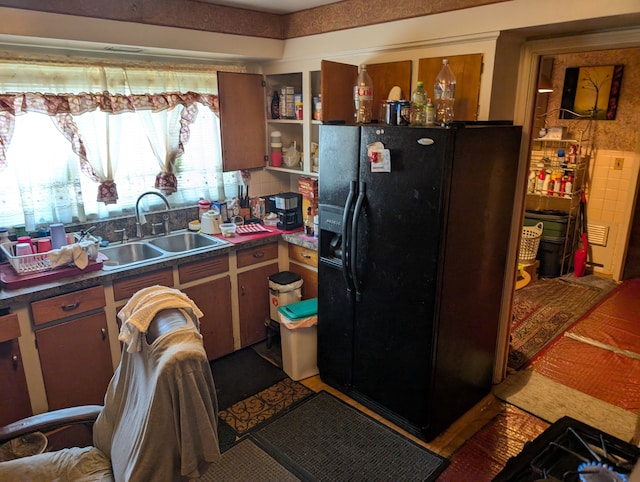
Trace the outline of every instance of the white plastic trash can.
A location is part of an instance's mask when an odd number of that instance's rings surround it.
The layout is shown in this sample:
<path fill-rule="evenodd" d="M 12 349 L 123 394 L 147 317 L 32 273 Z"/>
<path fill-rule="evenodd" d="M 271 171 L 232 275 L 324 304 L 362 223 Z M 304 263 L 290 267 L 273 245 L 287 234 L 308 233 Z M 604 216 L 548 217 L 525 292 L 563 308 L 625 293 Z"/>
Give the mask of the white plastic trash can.
<path fill-rule="evenodd" d="M 292 380 L 296 381 L 319 374 L 317 363 L 317 298 L 313 299 L 306 300 L 279 308 L 279 316 L 283 370 Z"/>
<path fill-rule="evenodd" d="M 301 276 L 295 273 L 288 271 L 283 271 L 269 276 L 269 292 L 270 318 L 274 321 L 279 322 L 278 308 L 287 305 L 301 301 L 302 296 L 301 289 L 303 282 Z"/>

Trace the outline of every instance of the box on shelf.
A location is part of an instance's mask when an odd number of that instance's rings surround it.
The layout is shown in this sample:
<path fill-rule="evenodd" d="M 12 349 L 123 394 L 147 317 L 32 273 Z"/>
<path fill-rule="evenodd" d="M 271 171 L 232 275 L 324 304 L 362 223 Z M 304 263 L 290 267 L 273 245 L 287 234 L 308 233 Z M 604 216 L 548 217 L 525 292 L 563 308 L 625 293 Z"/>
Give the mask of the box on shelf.
<path fill-rule="evenodd" d="M 306 215 L 308 208 L 311 207 L 313 215 L 317 214 L 318 208 L 318 180 L 310 177 L 300 177 L 298 180 L 298 191 L 302 196 L 302 211 L 304 215 Z"/>

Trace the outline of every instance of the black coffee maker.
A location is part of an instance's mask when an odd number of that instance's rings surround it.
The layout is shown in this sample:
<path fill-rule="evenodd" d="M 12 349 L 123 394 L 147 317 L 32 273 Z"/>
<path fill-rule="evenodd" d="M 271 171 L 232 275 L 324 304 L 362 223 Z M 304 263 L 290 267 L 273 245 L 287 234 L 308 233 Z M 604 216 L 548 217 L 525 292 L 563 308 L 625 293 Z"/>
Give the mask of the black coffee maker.
<path fill-rule="evenodd" d="M 266 212 L 275 212 L 278 216 L 279 220 L 276 227 L 282 230 L 293 230 L 303 226 L 302 207 L 302 195 L 298 193 L 289 192 L 271 195 L 267 197 L 266 206 Z"/>

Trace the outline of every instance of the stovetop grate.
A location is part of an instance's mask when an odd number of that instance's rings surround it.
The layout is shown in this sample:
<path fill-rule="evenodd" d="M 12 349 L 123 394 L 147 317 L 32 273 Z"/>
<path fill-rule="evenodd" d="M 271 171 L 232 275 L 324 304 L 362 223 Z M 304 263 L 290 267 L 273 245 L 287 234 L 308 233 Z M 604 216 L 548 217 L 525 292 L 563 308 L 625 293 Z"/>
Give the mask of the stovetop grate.
<path fill-rule="evenodd" d="M 595 476 L 607 472 L 618 474 L 619 480 L 624 481 L 640 456 L 640 449 L 628 443 L 569 417 L 564 417 L 553 424 L 533 441 L 526 444 L 521 453 L 509 460 L 503 470 L 494 478 L 494 482 L 522 482 L 546 480 L 567 482 L 601 480 Z"/>

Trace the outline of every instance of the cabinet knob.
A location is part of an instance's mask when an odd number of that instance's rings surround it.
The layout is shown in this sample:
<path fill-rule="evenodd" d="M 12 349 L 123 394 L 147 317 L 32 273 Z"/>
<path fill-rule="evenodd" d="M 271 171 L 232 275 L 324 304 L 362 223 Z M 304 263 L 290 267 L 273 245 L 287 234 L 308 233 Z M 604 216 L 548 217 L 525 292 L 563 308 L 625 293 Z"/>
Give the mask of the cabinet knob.
<path fill-rule="evenodd" d="M 17 355 L 13 355 L 12 358 L 12 364 L 15 371 L 18 367 L 18 357 Z"/>
<path fill-rule="evenodd" d="M 305 253 L 301 253 L 301 257 L 305 259 L 310 259 L 311 257 L 310 255 Z"/>
<path fill-rule="evenodd" d="M 253 254 L 253 257 L 257 259 L 262 258 L 265 256 L 264 252 L 257 252 Z"/>
<path fill-rule="evenodd" d="M 107 330 L 104 328 L 102 328 L 101 331 L 102 340 L 104 341 L 106 339 L 107 335 Z"/>

